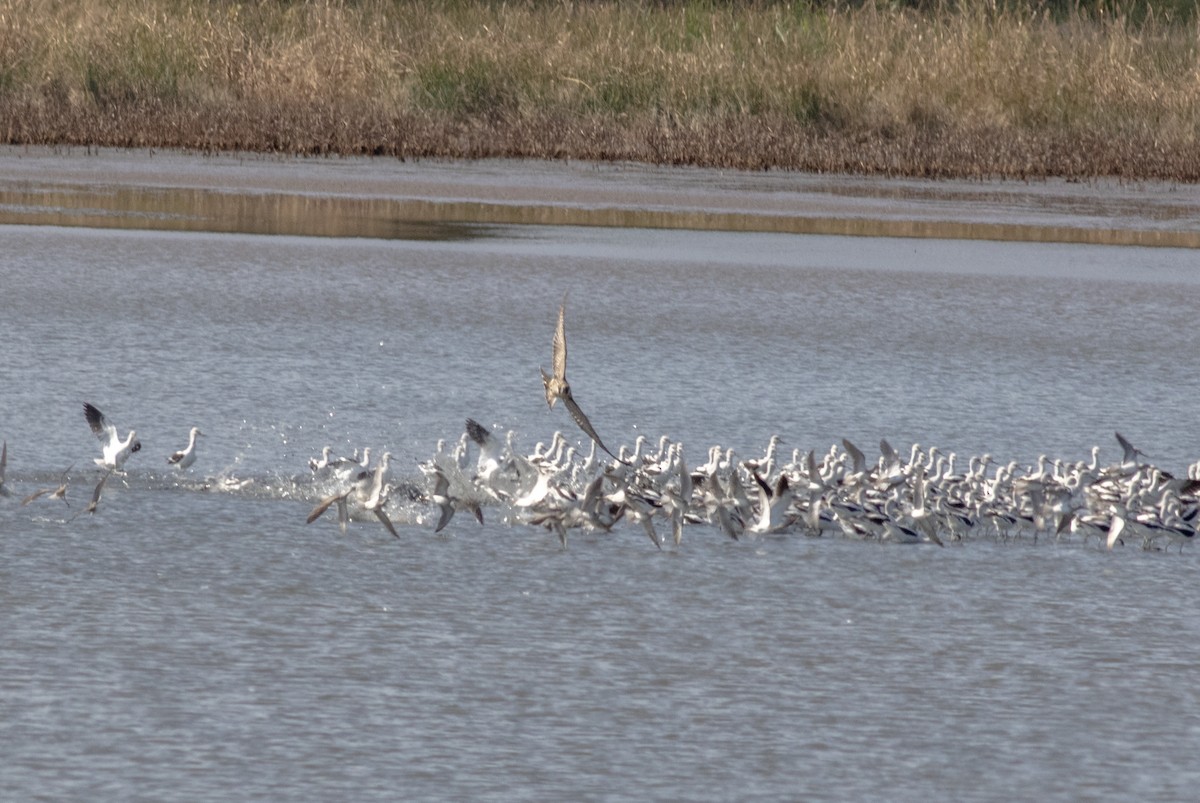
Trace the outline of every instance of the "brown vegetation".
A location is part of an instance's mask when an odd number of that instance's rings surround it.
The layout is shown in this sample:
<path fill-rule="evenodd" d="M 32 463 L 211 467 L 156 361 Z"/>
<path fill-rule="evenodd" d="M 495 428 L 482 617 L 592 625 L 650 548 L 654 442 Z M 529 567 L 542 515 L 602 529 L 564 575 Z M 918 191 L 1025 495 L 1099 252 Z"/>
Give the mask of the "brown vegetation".
<path fill-rule="evenodd" d="M 1200 181 L 1200 61 L 1196 23 L 1143 14 L 1137 18 L 1077 10 L 1060 17 L 1031 5 L 966 4 L 919 11 L 878 5 L 575 2 L 502 4 L 486 2 L 234 3 L 193 0 L 139 0 L 115 5 L 93 0 L 0 0 L 0 135 L 9 143 L 76 144 L 416 157 L 534 157 L 935 176 L 1119 176 Z"/>

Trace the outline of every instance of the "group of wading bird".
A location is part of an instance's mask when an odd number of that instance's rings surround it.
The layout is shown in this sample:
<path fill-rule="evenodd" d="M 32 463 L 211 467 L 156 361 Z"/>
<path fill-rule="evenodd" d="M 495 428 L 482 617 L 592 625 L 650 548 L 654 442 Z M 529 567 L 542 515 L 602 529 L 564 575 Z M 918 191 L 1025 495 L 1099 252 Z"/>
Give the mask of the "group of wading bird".
<path fill-rule="evenodd" d="M 102 476 L 95 485 L 88 505 L 73 516 L 71 520 L 84 513 L 95 514 L 106 484 L 111 475 L 122 471 L 126 460 L 143 447 L 132 429 L 125 438 L 121 438 L 116 427 L 108 421 L 101 411 L 89 403 L 84 403 L 83 407 L 85 419 L 100 443 L 102 456 L 93 460 L 102 470 Z M 70 506 L 66 496 L 69 487 L 68 476 L 75 464 L 73 464 L 61 473 L 59 484 L 55 486 L 38 489 L 22 498 L 20 504 L 25 506 L 42 497 L 61 500 L 65 505 Z M 196 461 L 196 438 L 204 434 L 197 428 L 193 427 L 190 432 L 188 445 L 167 457 L 167 464 L 181 470 L 189 468 Z M 5 486 L 5 476 L 7 464 L 7 441 L 0 444 L 0 496 L 9 496 L 10 492 Z"/>
<path fill-rule="evenodd" d="M 1098 445 L 1092 449 L 1090 462 L 1066 462 L 1041 456 L 1034 467 L 994 463 L 991 455 L 970 458 L 966 470 L 959 473 L 955 454 L 913 445 L 906 458 L 882 439 L 879 458 L 872 463 L 849 439 L 823 453 L 793 451 L 789 461 L 779 454 L 780 437 L 772 436 L 762 457 L 738 460 L 731 449 L 711 446 L 705 463 L 688 468 L 681 444 L 664 437 L 649 451 L 643 435 L 617 455 L 607 448 L 576 401 L 566 377 L 565 298 L 559 309 L 552 347 L 552 373 L 541 372 L 546 401 L 551 410 L 560 399 L 592 444 L 584 456 L 558 431 L 548 448 L 540 443 L 531 455 L 520 454 L 512 430 L 502 438 L 470 418 L 454 447 L 441 440 L 432 458 L 420 464 L 426 482 L 389 482 L 390 452 L 371 463 L 370 448 L 346 458 L 334 458 L 331 446 L 309 461 L 317 503 L 306 519 L 311 524 L 334 507 L 343 533 L 355 514 L 369 511 L 395 538 L 401 538 L 387 510 L 397 495 L 411 503 L 436 505 L 435 533 L 443 530 L 458 509 L 469 510 L 482 525 L 484 508 L 497 508 L 507 520 L 541 526 L 555 533 L 565 547 L 570 531 L 609 532 L 622 518 L 639 524 L 656 548 L 664 548 L 657 524 L 669 529 L 678 547 L 687 524 L 708 524 L 733 540 L 789 532 L 908 544 L 959 542 L 973 538 L 1095 538 L 1109 548 L 1132 541 L 1150 549 L 1193 542 L 1200 519 L 1200 461 L 1188 467 L 1186 478 L 1176 478 L 1142 459 L 1148 457 L 1116 433 L 1123 457 L 1116 464 L 1100 465 Z M 83 513 L 96 513 L 106 482 L 141 445 L 133 430 L 124 437 L 92 404 L 84 404 L 85 419 L 101 442 L 102 456 L 94 460 L 104 471 Z M 167 457 L 167 463 L 186 470 L 195 460 L 198 429 L 192 427 L 187 446 Z M 22 506 L 42 497 L 66 501 L 66 471 L 60 484 L 25 496 Z M 9 494 L 4 487 L 7 444 L 0 446 L 0 496 Z"/>

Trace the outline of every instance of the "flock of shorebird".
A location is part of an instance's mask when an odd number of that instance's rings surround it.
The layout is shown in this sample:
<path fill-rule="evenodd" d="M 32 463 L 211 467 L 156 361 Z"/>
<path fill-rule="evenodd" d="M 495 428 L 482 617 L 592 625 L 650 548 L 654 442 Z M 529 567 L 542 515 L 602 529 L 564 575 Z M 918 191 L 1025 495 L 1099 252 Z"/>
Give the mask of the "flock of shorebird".
<path fill-rule="evenodd" d="M 1182 547 L 1195 539 L 1200 517 L 1200 460 L 1181 479 L 1162 471 L 1118 432 L 1121 460 L 1102 466 L 1099 447 L 1092 447 L 1090 462 L 1039 458 L 1035 467 L 995 462 L 990 454 L 970 458 L 961 472 L 956 454 L 913 445 L 905 457 L 881 439 L 879 457 L 872 461 L 848 439 L 824 452 L 793 450 L 788 460 L 780 452 L 781 438 L 773 435 L 761 457 L 737 459 L 732 450 L 712 445 L 704 463 L 688 466 L 682 444 L 663 437 L 650 449 L 644 435 L 615 454 L 605 445 L 575 399 L 566 377 L 565 296 L 552 340 L 552 373 L 540 370 L 548 408 L 561 401 L 591 444 L 585 455 L 560 432 L 529 454 L 522 453 L 511 430 L 501 437 L 471 418 L 455 444 L 439 441 L 434 456 L 420 464 L 422 480 L 389 480 L 391 453 L 385 452 L 372 464 L 369 447 L 348 457 L 335 457 L 331 446 L 309 461 L 312 497 L 319 500 L 306 519 L 310 524 L 334 508 L 343 533 L 356 515 L 371 513 L 395 539 L 401 537 L 392 519 L 397 503 L 434 507 L 434 532 L 442 532 L 457 511 L 467 509 L 482 525 L 486 508 L 508 521 L 545 527 L 566 545 L 569 532 L 610 532 L 622 518 L 639 525 L 657 549 L 665 546 L 659 528 L 669 529 L 674 545 L 681 545 L 687 524 L 704 524 L 734 540 L 784 533 L 942 546 L 975 538 L 1075 538 L 1085 543 L 1094 537 L 1108 548 L 1131 542 L 1150 548 Z M 71 518 L 97 510 L 106 483 L 142 445 L 132 429 L 124 437 L 95 406 L 84 403 L 85 419 L 102 446 L 95 463 L 104 471 L 86 507 Z M 184 471 L 195 463 L 199 428 L 191 428 L 187 445 L 167 458 L 168 464 Z M 23 506 L 43 497 L 67 503 L 67 468 L 57 486 L 38 489 L 21 500 Z M 0 497 L 11 494 L 4 486 L 7 442 L 0 445 Z"/>
<path fill-rule="evenodd" d="M 72 516 L 71 520 L 84 513 L 95 514 L 106 484 L 112 474 L 122 472 L 127 459 L 142 448 L 135 431 L 131 429 L 123 439 L 117 429 L 97 407 L 85 402 L 83 408 L 85 419 L 100 443 L 101 457 L 94 458 L 94 463 L 104 471 L 94 487 L 89 503 L 78 513 Z M 59 483 L 55 486 L 37 489 L 21 499 L 20 506 L 25 506 L 42 497 L 59 500 L 71 507 L 66 495 L 69 485 L 68 476 L 74 466 L 74 463 L 62 472 Z M 186 447 L 167 456 L 167 463 L 181 469 L 189 468 L 196 461 L 196 437 L 204 434 L 198 428 L 192 427 Z M 4 487 L 7 462 L 7 440 L 0 444 L 0 496 L 7 496 L 11 493 Z"/>

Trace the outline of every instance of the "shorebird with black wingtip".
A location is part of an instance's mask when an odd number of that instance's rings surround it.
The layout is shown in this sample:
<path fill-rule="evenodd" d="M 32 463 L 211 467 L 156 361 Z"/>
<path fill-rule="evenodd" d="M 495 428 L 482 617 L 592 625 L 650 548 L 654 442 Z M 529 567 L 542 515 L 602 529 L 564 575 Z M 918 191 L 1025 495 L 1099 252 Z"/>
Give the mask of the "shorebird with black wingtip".
<path fill-rule="evenodd" d="M 573 397 L 571 389 L 566 377 L 567 348 L 565 337 L 565 310 L 566 296 L 565 294 L 558 313 L 556 330 L 552 342 L 552 374 L 547 374 L 544 368 L 540 368 L 547 404 L 551 410 L 558 399 L 562 399 L 569 413 L 578 426 L 605 452 L 618 461 L 630 465 L 606 447 Z"/>
<path fill-rule="evenodd" d="M 1150 457 L 1143 452 L 1132 445 L 1120 432 L 1116 432 L 1115 436 L 1123 451 L 1122 465 L 1136 465 L 1138 461 L 1138 457 Z"/>
<path fill-rule="evenodd" d="M 134 430 L 130 430 L 125 439 L 120 438 L 117 430 L 95 406 L 85 402 L 83 406 L 85 417 L 92 431 L 101 442 L 103 458 L 95 458 L 96 465 L 119 472 L 130 455 L 140 450 L 141 446 Z"/>
<path fill-rule="evenodd" d="M 787 512 L 793 497 L 789 492 L 789 482 L 787 474 L 781 474 L 773 487 L 757 471 L 753 471 L 752 476 L 758 486 L 759 498 L 758 519 L 745 528 L 745 532 L 755 534 L 771 534 L 784 531 L 795 522 L 796 516 Z"/>
<path fill-rule="evenodd" d="M 461 508 L 471 511 L 481 526 L 484 522 L 483 515 L 478 502 L 461 498 L 452 493 L 449 480 L 441 466 L 435 464 L 428 467 L 422 465 L 422 470 L 434 477 L 434 484 L 432 493 L 428 494 L 427 499 L 439 508 L 439 517 L 433 532 L 438 533 L 447 526 L 457 510 Z"/>
<path fill-rule="evenodd" d="M 476 464 L 476 472 L 472 478 L 483 490 L 497 499 L 508 498 L 515 478 L 507 476 L 511 460 L 506 460 L 497 438 L 487 429 L 472 418 L 466 418 L 466 432 L 470 440 L 476 444 L 479 452 Z"/>

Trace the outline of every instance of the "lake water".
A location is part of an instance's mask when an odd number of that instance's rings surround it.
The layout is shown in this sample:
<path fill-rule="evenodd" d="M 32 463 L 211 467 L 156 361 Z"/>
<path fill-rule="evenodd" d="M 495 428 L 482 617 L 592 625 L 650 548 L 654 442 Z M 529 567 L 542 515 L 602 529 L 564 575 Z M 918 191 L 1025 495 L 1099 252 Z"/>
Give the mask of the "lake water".
<path fill-rule="evenodd" d="M 1200 661 L 1196 553 L 977 540 L 944 550 L 789 535 L 737 542 L 694 524 L 681 547 L 656 551 L 634 525 L 569 541 L 487 510 L 483 527 L 463 513 L 434 536 L 435 508 L 412 502 L 394 511 L 400 542 L 372 521 L 304 523 L 314 500 L 306 462 L 323 448 L 391 450 L 395 475 L 421 481 L 417 466 L 474 417 L 531 449 L 558 429 L 585 445 L 564 410 L 547 411 L 539 378 L 564 292 L 573 392 L 610 447 L 668 434 L 698 463 L 714 443 L 754 456 L 778 433 L 786 449 L 826 451 L 847 436 L 874 457 L 878 439 L 1031 464 L 1040 456 L 1117 461 L 1116 429 L 1176 474 L 1200 456 L 1196 251 L 1182 248 L 690 230 L 680 215 L 750 209 L 794 222 L 785 193 L 825 194 L 825 219 L 912 219 L 1191 236 L 1198 227 L 1190 189 L 905 185 L 908 194 L 847 181 L 840 195 L 809 179 L 612 168 L 261 162 L 173 157 L 155 172 L 136 156 L 45 156 L 33 167 L 10 154 L 0 230 L 0 437 L 8 442 L 7 489 L 0 511 L 0 797 L 13 800 L 776 799 L 846 800 L 1189 799 L 1199 783 L 1200 701 L 1189 674 Z M 389 218 L 407 202 L 437 212 L 431 194 L 453 204 L 642 213 L 662 228 Z M 80 412 L 88 400 L 144 444 L 108 486 L 96 514 L 67 521 L 90 497 L 97 445 Z M 193 425 L 205 430 L 196 465 L 183 475 L 165 469 Z M 128 197 L 183 206 L 130 229 Z M 331 220 L 348 208 L 349 232 L 299 237 L 294 221 Z M 18 501 L 72 467 L 68 500 Z M 333 195 L 300 186 L 306 172 L 347 183 Z M 388 175 L 432 188 L 388 200 Z M 368 229 L 354 229 L 363 198 L 385 204 Z M 75 173 L 49 190 L 37 183 L 47 166 Z M 277 216 L 280 193 L 317 211 Z M 82 194 L 93 218 L 81 221 L 62 211 Z M 223 175 L 242 177 L 214 208 Z M 236 491 L 217 487 L 219 477 L 252 481 Z"/>

